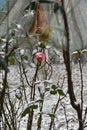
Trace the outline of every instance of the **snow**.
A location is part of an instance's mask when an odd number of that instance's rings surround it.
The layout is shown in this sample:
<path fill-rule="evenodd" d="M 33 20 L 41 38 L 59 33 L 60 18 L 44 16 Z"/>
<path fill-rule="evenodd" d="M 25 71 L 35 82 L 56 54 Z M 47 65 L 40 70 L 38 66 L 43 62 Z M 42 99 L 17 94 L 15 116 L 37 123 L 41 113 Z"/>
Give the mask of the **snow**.
<path fill-rule="evenodd" d="M 50 119 L 49 114 L 52 113 L 53 106 L 55 106 L 59 98 L 59 95 L 50 95 L 50 93 L 46 91 L 44 99 L 43 111 L 43 115 L 42 126 L 41 130 L 48 130 L 50 122 Z M 59 64 L 57 65 L 53 65 L 53 71 L 52 76 L 50 80 L 52 80 L 53 84 L 57 84 L 61 86 L 61 85 L 63 81 L 64 80 L 63 89 L 64 92 L 67 92 L 67 81 L 66 72 L 64 64 Z M 69 122 L 69 130 L 77 130 L 78 126 L 77 116 L 76 111 L 72 108 L 70 104 L 69 96 L 67 93 L 67 96 L 60 102 L 65 106 L 66 110 L 67 119 Z M 21 86 L 20 77 L 18 69 L 18 66 L 13 66 L 15 67 L 10 67 L 10 71 L 8 76 L 8 80 L 11 87 L 11 91 L 15 89 L 14 87 L 19 88 L 18 86 Z M 55 121 L 55 130 L 67 130 L 66 125 L 65 117 L 64 112 L 64 110 L 60 103 L 59 105 L 55 115 L 56 116 Z M 72 68 L 73 75 L 72 75 L 74 83 L 75 94 L 77 99 L 78 99 L 76 103 L 77 105 L 80 101 L 80 91 L 79 91 L 81 86 L 80 85 L 80 74 L 78 64 L 74 65 L 73 63 Z M 87 86 L 86 88 L 87 80 L 87 64 L 83 66 L 84 82 L 84 111 L 87 105 Z M 44 82 L 39 82 L 40 84 L 37 83 L 36 86 L 36 93 L 35 97 L 36 97 L 35 101 L 39 99 L 38 86 L 38 84 L 42 94 L 45 91 L 44 86 Z M 35 110 L 34 120 L 32 128 L 32 130 L 36 130 L 39 108 Z M 27 77 L 28 75 L 28 79 L 30 82 L 33 76 L 35 71 L 34 68 L 28 67 L 27 68 L 28 72 Z M 21 125 L 20 130 L 26 130 L 27 120 L 27 115 L 22 119 L 21 120 Z M 29 96 L 30 91 L 28 87 L 27 89 L 27 85 L 25 81 L 25 87 L 26 85 L 25 92 L 26 90 L 26 95 Z M 26 108 L 27 104 L 26 105 L 26 101 L 23 106 L 22 105 L 23 109 Z M 12 93 L 11 92 L 12 97 L 15 98 Z M 33 102 L 28 101 L 29 104 Z M 22 108 L 20 108 L 20 112 L 21 110 Z M 63 78 L 65 77 L 65 80 Z M 47 86 L 50 87 L 50 85 Z M 84 129 L 86 130 L 86 128 Z"/>

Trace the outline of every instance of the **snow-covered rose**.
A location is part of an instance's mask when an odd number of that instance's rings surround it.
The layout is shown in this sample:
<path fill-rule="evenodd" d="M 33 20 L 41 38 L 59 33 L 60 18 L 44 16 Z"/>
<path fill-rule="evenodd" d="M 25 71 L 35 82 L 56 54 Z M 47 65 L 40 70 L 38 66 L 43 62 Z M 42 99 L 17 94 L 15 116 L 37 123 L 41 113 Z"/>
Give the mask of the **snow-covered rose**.
<path fill-rule="evenodd" d="M 35 54 L 35 57 L 38 62 L 39 62 L 43 61 L 46 57 L 46 56 L 43 52 L 39 52 Z"/>

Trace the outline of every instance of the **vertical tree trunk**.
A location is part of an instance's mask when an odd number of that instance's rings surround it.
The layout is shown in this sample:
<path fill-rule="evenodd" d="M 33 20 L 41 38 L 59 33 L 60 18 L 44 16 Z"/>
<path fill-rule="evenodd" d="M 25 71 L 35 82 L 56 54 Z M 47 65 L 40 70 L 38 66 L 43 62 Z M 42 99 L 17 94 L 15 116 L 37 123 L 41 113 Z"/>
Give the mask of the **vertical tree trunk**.
<path fill-rule="evenodd" d="M 76 102 L 76 99 L 73 86 L 72 77 L 71 69 L 70 60 L 70 39 L 69 26 L 67 17 L 66 13 L 65 8 L 64 0 L 62 0 L 62 5 L 61 10 L 64 22 L 65 31 L 66 35 L 66 48 L 63 48 L 63 52 L 64 62 L 66 67 L 67 75 L 68 88 L 68 92 L 69 94 L 70 100 L 72 107 L 76 110 L 78 118 L 79 123 L 79 127 L 78 130 L 84 130 L 83 125 L 82 115 L 82 111 L 79 102 L 78 104 L 74 103 Z"/>

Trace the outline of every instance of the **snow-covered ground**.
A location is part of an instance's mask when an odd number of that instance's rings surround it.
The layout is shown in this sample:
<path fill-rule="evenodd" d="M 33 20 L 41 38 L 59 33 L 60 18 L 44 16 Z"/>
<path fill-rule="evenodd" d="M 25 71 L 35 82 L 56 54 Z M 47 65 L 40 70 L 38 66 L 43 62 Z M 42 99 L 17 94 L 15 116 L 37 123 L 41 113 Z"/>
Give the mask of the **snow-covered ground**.
<path fill-rule="evenodd" d="M 58 95 L 50 95 L 50 93 L 48 92 L 46 92 L 45 97 L 43 109 L 43 115 L 42 126 L 41 130 L 48 130 L 50 122 L 50 116 L 49 118 L 48 113 L 52 113 L 52 109 L 54 105 L 55 104 L 56 104 L 58 99 Z M 65 77 L 64 83 L 63 86 L 63 91 L 66 92 L 67 90 L 67 85 L 66 72 L 64 64 L 59 64 L 57 65 L 52 65 L 53 69 L 52 75 L 51 77 L 51 81 L 55 84 L 61 85 L 63 81 L 64 77 Z M 71 107 L 68 94 L 67 95 L 61 102 L 65 107 L 66 109 L 67 120 L 69 120 L 69 130 L 77 130 L 78 126 L 78 122 L 77 117 L 75 110 Z M 75 92 L 75 94 L 77 98 L 77 102 L 80 102 L 80 89 L 81 85 L 80 81 L 80 73 L 79 69 L 78 64 L 72 64 L 72 70 L 73 76 L 72 74 L 74 86 Z M 10 71 L 8 75 L 8 77 L 9 85 L 11 86 L 11 90 L 12 90 L 16 89 L 13 87 L 17 87 L 21 85 L 20 78 L 20 76 L 17 65 L 13 67 L 10 67 Z M 59 106 L 56 112 L 55 125 L 55 130 L 67 130 L 64 112 L 62 105 L 59 105 Z M 83 68 L 83 72 L 84 88 L 84 108 L 86 108 L 87 106 L 87 73 L 87 64 L 85 64 Z M 40 110 L 36 109 L 35 112 L 34 122 L 32 128 L 32 130 L 36 130 L 37 129 L 37 125 L 38 111 Z M 33 76 L 35 71 L 34 68 L 27 67 L 28 72 L 27 77 L 28 75 L 28 80 L 31 80 Z M 25 116 L 21 121 L 21 126 L 20 130 L 26 130 L 27 118 L 27 116 Z M 36 98 L 37 100 L 39 96 L 37 88 L 36 89 Z M 84 129 L 87 130 L 87 128 Z M 25 105 L 24 108 L 26 105 L 25 103 Z M 27 91 L 27 88 L 26 89 Z M 29 89 L 28 90 L 29 92 Z"/>

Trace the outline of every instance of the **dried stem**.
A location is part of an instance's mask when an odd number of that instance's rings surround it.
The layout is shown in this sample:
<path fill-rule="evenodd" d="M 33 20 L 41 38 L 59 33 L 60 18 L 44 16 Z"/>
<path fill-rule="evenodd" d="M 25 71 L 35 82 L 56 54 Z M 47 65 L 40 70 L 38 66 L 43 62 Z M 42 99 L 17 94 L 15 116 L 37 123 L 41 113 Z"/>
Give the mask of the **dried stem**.
<path fill-rule="evenodd" d="M 35 84 L 38 72 L 38 66 L 39 68 L 38 64 L 38 62 L 36 68 L 36 69 L 32 83 L 31 90 L 30 100 L 33 101 L 34 101 L 35 97 Z M 33 119 L 34 111 L 32 108 L 28 116 L 27 129 L 27 130 L 31 130 L 32 128 Z"/>
<path fill-rule="evenodd" d="M 67 117 L 65 104 L 61 104 L 64 110 L 64 113 L 66 122 L 67 130 L 69 129 L 68 125 L 68 121 Z"/>
<path fill-rule="evenodd" d="M 81 56 L 80 52 L 78 52 L 79 54 L 79 58 L 78 62 L 79 60 L 79 65 L 81 77 L 81 117 L 83 114 L 83 87 L 84 89 L 83 80 L 83 74 L 81 62 Z"/>
<path fill-rule="evenodd" d="M 61 10 L 64 22 L 65 31 L 66 37 L 66 42 L 67 40 L 66 44 L 66 48 L 63 48 L 63 52 L 64 62 L 66 67 L 67 75 L 68 88 L 68 92 L 69 94 L 70 100 L 72 107 L 76 110 L 78 117 L 79 125 L 79 129 L 77 130 L 83 130 L 83 126 L 82 115 L 82 111 L 80 107 L 80 106 L 79 102 L 78 104 L 74 103 L 76 102 L 76 99 L 73 87 L 72 76 L 71 70 L 70 59 L 70 39 L 69 28 L 68 21 L 66 13 L 65 8 L 64 0 L 60 1 L 62 2 L 62 5 Z"/>

